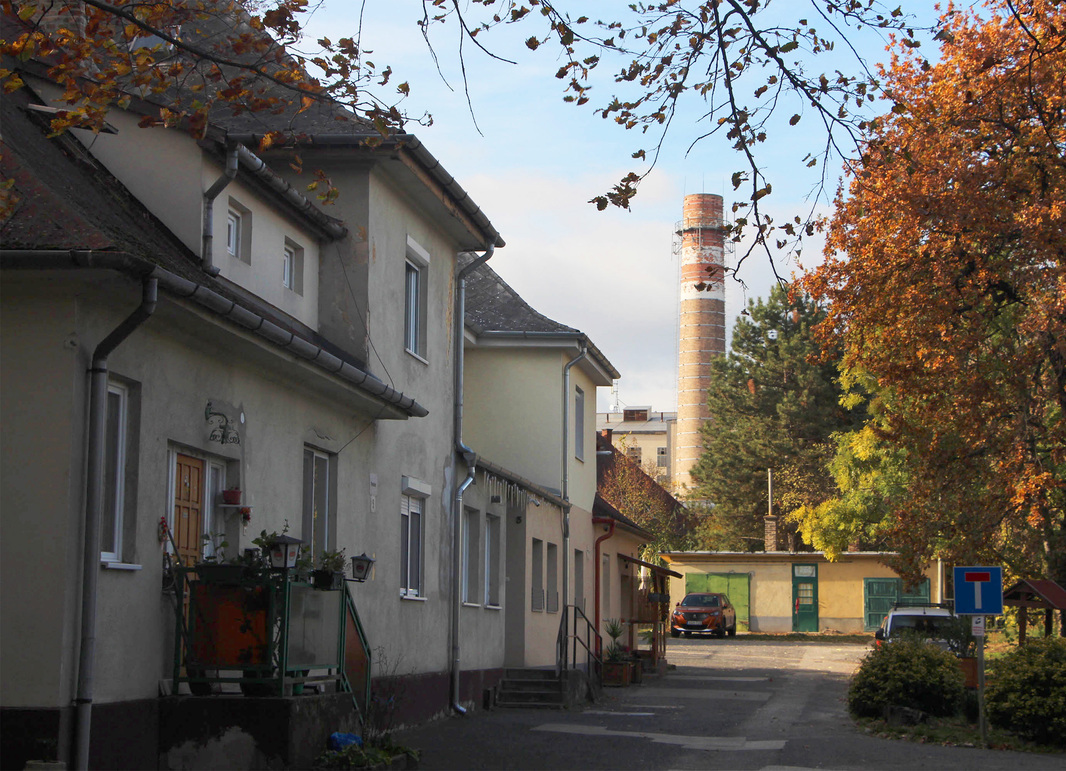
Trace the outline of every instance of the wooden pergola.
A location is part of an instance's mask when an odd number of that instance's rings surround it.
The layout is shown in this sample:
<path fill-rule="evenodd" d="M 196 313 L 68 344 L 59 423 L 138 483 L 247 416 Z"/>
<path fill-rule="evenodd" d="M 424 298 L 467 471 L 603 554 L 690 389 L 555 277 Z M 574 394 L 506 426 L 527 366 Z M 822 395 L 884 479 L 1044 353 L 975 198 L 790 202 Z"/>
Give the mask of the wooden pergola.
<path fill-rule="evenodd" d="M 1054 581 L 1047 579 L 1025 579 L 1019 581 L 1003 592 L 1003 604 L 1018 607 L 1023 610 L 1019 613 L 1019 645 L 1024 644 L 1028 620 L 1028 610 L 1032 608 L 1043 609 L 1045 613 L 1045 638 L 1053 635 L 1053 618 L 1055 609 L 1060 612 L 1060 633 L 1066 630 L 1066 590 Z"/>
<path fill-rule="evenodd" d="M 649 658 L 652 671 L 658 671 L 660 661 L 665 661 L 666 641 L 669 607 L 669 576 L 682 577 L 681 573 L 623 554 L 618 554 L 622 560 L 648 570 L 650 574 L 650 585 L 644 589 L 636 590 L 633 597 L 632 618 L 627 619 L 631 624 L 629 641 L 631 648 L 641 656 Z M 652 624 L 652 644 L 649 652 L 638 649 L 633 629 L 636 624 Z"/>

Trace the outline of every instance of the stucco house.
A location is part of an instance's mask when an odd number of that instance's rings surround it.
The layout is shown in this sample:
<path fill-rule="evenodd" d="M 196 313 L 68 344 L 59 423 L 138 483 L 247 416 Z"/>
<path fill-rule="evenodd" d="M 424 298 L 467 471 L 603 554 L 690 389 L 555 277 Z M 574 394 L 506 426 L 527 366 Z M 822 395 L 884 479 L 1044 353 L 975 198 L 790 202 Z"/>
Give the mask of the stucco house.
<path fill-rule="evenodd" d="M 877 552 L 846 552 L 831 562 L 820 552 L 769 551 L 754 553 L 706 552 L 670 552 L 661 554 L 670 567 L 682 576 L 671 578 L 670 592 L 671 604 L 676 604 L 689 592 L 725 592 L 736 608 L 738 629 L 742 631 L 779 633 L 790 632 L 832 632 L 853 633 L 875 630 L 895 602 L 902 600 L 944 602 L 943 572 L 937 564 L 925 570 L 925 579 L 918 587 L 908 587 L 887 564 L 893 554 Z"/>
<path fill-rule="evenodd" d="M 338 548 L 377 559 L 370 579 L 358 592 L 362 620 L 399 672 L 420 684 L 410 707 L 414 718 L 440 713 L 464 696 L 450 691 L 451 528 L 455 467 L 453 412 L 455 355 L 451 326 L 457 253 L 503 245 L 489 221 L 414 137 L 401 137 L 369 150 L 360 143 L 359 128 L 307 110 L 304 154 L 330 166 L 343 200 L 327 215 L 282 178 L 283 156 L 264 161 L 242 125 L 212 126 L 199 141 L 178 130 L 138 128 L 137 103 L 108 115 L 115 134 L 74 131 L 46 138 L 51 84 L 26 75 L 28 87 L 3 99 L 3 164 L 16 202 L 2 229 L 2 397 L 3 517 L 0 680 L 5 756 L 70 758 L 91 714 L 90 764 L 123 767 L 155 767 L 159 695 L 172 691 L 174 609 L 163 585 L 164 520 L 186 558 L 200 553 L 202 533 L 238 555 L 261 530 L 289 530 L 315 554 Z M 465 663 L 472 671 L 501 665 L 502 634 L 494 645 L 474 638 Z M 245 515 L 219 504 L 221 490 L 241 488 Z M 88 511 L 102 523 L 99 539 L 84 527 Z"/>
<path fill-rule="evenodd" d="M 579 608 L 589 621 L 627 616 L 634 572 L 629 566 L 650 535 L 616 512 L 604 514 L 597 509 L 597 465 L 594 406 L 597 387 L 608 387 L 619 373 L 585 333 L 552 320 L 532 309 L 487 263 L 474 266 L 465 277 L 465 343 L 463 440 L 476 454 L 488 477 L 510 479 L 531 493 L 508 516 L 506 527 L 507 558 L 506 663 L 508 667 L 554 667 L 558 661 L 557 639 L 569 605 Z M 478 485 L 468 489 L 464 502 L 479 500 L 473 496 L 493 498 L 490 486 Z M 607 518 L 617 517 L 606 541 Z"/>

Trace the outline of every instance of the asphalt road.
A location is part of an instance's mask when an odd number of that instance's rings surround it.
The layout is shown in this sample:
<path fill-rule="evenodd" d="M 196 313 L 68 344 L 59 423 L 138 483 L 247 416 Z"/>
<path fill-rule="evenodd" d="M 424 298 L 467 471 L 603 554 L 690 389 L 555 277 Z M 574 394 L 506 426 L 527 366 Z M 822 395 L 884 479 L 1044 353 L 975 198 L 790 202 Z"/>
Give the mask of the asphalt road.
<path fill-rule="evenodd" d="M 496 709 L 443 719 L 396 735 L 397 742 L 422 750 L 421 769 L 814 769 L 1039 769 L 1066 769 L 1066 755 L 1049 756 L 922 744 L 871 737 L 856 729 L 847 714 L 844 699 L 848 679 L 867 650 L 863 646 L 786 642 L 747 642 L 742 636 L 732 639 L 681 639 L 669 641 L 668 661 L 677 667 L 662 677 L 645 677 L 642 685 L 606 689 L 605 698 L 578 711 Z"/>

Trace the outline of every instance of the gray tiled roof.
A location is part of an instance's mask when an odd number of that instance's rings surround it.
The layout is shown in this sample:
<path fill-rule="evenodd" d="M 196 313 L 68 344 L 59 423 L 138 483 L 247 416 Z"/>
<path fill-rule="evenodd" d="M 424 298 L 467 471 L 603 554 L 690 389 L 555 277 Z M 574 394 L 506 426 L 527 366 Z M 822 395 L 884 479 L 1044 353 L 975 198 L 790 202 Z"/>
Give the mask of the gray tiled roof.
<path fill-rule="evenodd" d="M 465 323 L 477 333 L 490 332 L 543 332 L 571 334 L 577 339 L 584 335 L 581 331 L 557 322 L 536 311 L 486 263 L 473 270 L 466 278 L 467 285 Z M 464 254 L 460 256 L 460 268 L 472 261 L 472 255 Z"/>

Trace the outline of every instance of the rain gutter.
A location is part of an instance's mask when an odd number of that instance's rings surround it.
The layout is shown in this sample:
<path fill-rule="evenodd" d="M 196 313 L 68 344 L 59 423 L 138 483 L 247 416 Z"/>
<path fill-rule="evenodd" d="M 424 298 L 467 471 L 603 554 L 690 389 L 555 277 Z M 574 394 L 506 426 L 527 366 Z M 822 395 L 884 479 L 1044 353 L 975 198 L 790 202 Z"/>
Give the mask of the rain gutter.
<path fill-rule="evenodd" d="M 81 626 L 77 688 L 75 702 L 75 769 L 82 771 L 88 769 L 91 718 L 94 688 L 97 593 L 101 547 L 101 522 L 104 503 L 108 386 L 108 356 L 154 313 L 158 297 L 158 278 L 142 278 L 142 304 L 103 340 L 97 346 L 93 354 L 90 370 L 88 429 L 86 452 L 87 470 L 81 611 Z"/>
<path fill-rule="evenodd" d="M 601 524 L 608 526 L 608 531 L 603 535 L 596 539 L 594 555 L 595 563 L 595 627 L 598 640 L 600 635 L 601 619 L 601 565 L 600 554 L 601 542 L 608 539 L 613 536 L 616 522 L 614 518 L 593 517 L 592 522 L 594 525 Z"/>
<path fill-rule="evenodd" d="M 460 641 L 461 601 L 461 537 L 463 496 L 467 488 L 474 483 L 477 466 L 477 455 L 463 440 L 464 379 L 465 357 L 465 310 L 466 276 L 491 258 L 495 249 L 495 242 L 490 242 L 485 251 L 460 270 L 456 277 L 456 292 L 454 316 L 454 337 L 455 355 L 454 378 L 454 430 L 456 449 L 467 466 L 467 477 L 456 488 L 452 510 L 453 524 L 453 551 L 451 628 L 451 707 L 458 715 L 466 715 L 466 710 L 460 703 L 461 646 Z M 458 475 L 458 461 L 456 467 L 456 479 Z"/>
<path fill-rule="evenodd" d="M 588 350 L 586 344 L 582 342 L 579 354 L 569 361 L 563 368 L 563 420 L 562 443 L 562 473 L 561 496 L 565 504 L 562 510 L 562 530 L 563 552 L 562 591 L 563 605 L 567 606 L 569 595 L 570 531 L 570 523 L 569 519 L 571 504 L 568 493 L 569 483 L 569 462 L 570 382 L 570 371 L 573 366 L 586 358 Z M 567 653 L 564 646 L 563 659 L 565 662 Z"/>
<path fill-rule="evenodd" d="M 220 273 L 220 269 L 213 264 L 213 241 L 214 221 L 213 208 L 214 200 L 222 191 L 236 176 L 238 168 L 238 159 L 237 148 L 227 151 L 225 171 L 204 194 L 203 209 L 201 260 L 203 271 L 213 277 Z"/>
<path fill-rule="evenodd" d="M 152 263 L 125 253 L 78 250 L 0 250 L 0 268 L 35 270 L 76 269 L 111 269 L 140 280 L 147 278 L 156 279 L 160 288 L 179 298 L 191 300 L 212 313 L 228 320 L 318 368 L 345 381 L 360 391 L 392 406 L 408 417 L 425 417 L 429 411 L 412 398 L 388 386 L 369 373 L 329 352 L 322 347 L 279 326 L 258 313 L 202 285 L 176 275 Z"/>

